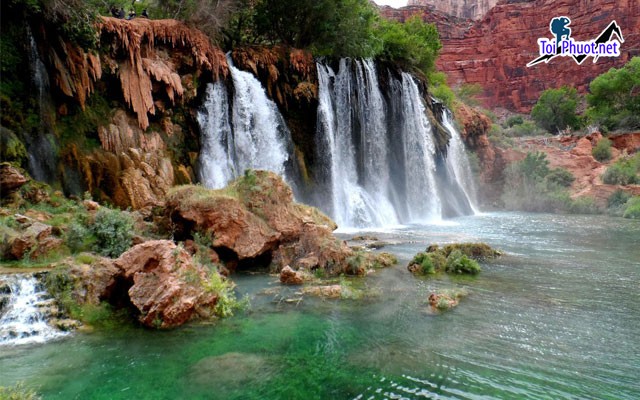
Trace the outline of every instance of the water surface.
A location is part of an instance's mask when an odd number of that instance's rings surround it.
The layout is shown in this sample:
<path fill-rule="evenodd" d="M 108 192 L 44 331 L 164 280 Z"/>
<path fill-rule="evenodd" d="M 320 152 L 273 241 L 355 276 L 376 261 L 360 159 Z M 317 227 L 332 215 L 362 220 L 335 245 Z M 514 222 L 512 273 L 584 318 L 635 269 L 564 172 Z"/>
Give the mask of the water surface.
<path fill-rule="evenodd" d="M 165 333 L 136 328 L 81 333 L 47 344 L 0 347 L 0 386 L 22 381 L 40 390 L 45 399 L 262 399 L 271 398 L 328 399 L 354 398 L 521 399 L 640 399 L 640 222 L 601 216 L 568 216 L 509 213 L 497 213 L 456 219 L 450 224 L 405 227 L 372 234 L 392 244 L 383 249 L 398 255 L 401 264 L 368 277 L 363 283 L 381 294 L 374 299 L 326 301 L 304 297 L 301 302 L 287 303 L 282 298 L 296 297 L 295 288 L 280 289 L 275 276 L 236 276 L 239 291 L 251 295 L 253 307 L 248 313 L 206 325 L 192 325 Z M 405 270 L 409 258 L 429 244 L 480 239 L 509 253 L 498 260 L 482 264 L 483 272 L 477 277 L 449 277 L 415 278 Z M 427 311 L 427 297 L 432 289 L 462 287 L 471 292 L 456 309 L 438 316 Z"/>

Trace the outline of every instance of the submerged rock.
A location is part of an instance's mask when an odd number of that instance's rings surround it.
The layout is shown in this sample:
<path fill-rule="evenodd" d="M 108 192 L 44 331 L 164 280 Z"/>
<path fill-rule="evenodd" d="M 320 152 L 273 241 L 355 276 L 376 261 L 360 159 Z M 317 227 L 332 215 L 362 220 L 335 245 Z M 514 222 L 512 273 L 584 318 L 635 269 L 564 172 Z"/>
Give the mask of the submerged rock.
<path fill-rule="evenodd" d="M 455 307 L 459 304 L 460 299 L 468 295 L 467 291 L 463 289 L 452 289 L 448 290 L 442 290 L 430 293 L 428 298 L 428 302 L 433 312 L 434 311 L 445 311 Z"/>
<path fill-rule="evenodd" d="M 288 266 L 285 266 L 282 270 L 280 274 L 280 282 L 284 284 L 291 285 L 299 285 L 304 283 L 304 277 L 302 273 L 298 271 L 295 271 Z"/>

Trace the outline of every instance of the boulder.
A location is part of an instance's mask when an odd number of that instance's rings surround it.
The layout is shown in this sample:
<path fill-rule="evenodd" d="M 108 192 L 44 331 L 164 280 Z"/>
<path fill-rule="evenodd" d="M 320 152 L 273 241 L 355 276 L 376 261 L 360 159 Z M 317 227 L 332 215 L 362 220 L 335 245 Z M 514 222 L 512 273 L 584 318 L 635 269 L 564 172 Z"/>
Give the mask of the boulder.
<path fill-rule="evenodd" d="M 29 181 L 27 177 L 25 177 L 21 171 L 17 168 L 8 163 L 4 162 L 0 164 L 0 197 L 6 197 L 13 193 Z"/>
<path fill-rule="evenodd" d="M 166 215 L 178 240 L 187 240 L 197 233 L 210 235 L 213 239 L 212 245 L 226 265 L 231 268 L 237 263 L 259 267 L 261 262 L 278 271 L 287 265 L 308 270 L 322 268 L 329 275 L 336 275 L 347 271 L 346 259 L 353 255 L 353 251 L 342 241 L 334 237 L 332 232 L 336 227 L 335 223 L 315 208 L 294 203 L 292 191 L 280 177 L 273 173 L 265 171 L 248 171 L 244 176 L 231 183 L 227 188 L 219 190 L 209 190 L 200 186 L 186 185 L 172 189 L 166 200 Z"/>
<path fill-rule="evenodd" d="M 120 270 L 119 278 L 132 285 L 128 291 L 129 299 L 140 313 L 139 318 L 140 322 L 146 326 L 158 328 L 171 328 L 181 325 L 195 317 L 211 317 L 217 301 L 217 293 L 207 289 L 206 285 L 209 279 L 209 272 L 202 266 L 194 262 L 192 258 L 184 248 L 177 246 L 171 241 L 163 240 L 144 242 L 135 246 L 120 256 L 113 264 Z"/>
<path fill-rule="evenodd" d="M 300 285 L 304 283 L 304 278 L 302 273 L 298 271 L 294 271 L 291 267 L 286 266 L 281 270 L 280 277 L 280 282 L 284 284 L 291 285 Z"/>

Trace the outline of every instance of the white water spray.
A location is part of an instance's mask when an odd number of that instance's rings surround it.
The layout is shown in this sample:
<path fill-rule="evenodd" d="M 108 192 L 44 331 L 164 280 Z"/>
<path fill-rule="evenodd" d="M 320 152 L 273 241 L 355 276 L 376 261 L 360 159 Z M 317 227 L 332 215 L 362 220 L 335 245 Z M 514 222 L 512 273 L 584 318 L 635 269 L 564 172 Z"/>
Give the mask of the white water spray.
<path fill-rule="evenodd" d="M 31 343 L 41 343 L 69 334 L 58 330 L 47 324 L 46 317 L 42 311 L 41 307 L 51 300 L 36 278 L 32 276 L 15 274 L 2 277 L 10 289 L 9 302 L 4 308 L 4 312 L 0 320 L 0 345 L 15 345 Z"/>

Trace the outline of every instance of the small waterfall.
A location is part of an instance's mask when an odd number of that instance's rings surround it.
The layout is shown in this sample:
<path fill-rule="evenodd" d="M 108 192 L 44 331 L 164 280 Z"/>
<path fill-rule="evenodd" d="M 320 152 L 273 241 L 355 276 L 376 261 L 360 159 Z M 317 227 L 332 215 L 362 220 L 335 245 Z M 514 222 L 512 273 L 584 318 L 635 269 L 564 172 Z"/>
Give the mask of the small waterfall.
<path fill-rule="evenodd" d="M 477 198 L 475 182 L 463 141 L 460 134 L 454 125 L 449 111 L 444 111 L 442 119 L 442 123 L 445 128 L 450 133 L 451 137 L 446 158 L 447 166 L 453 173 L 455 180 L 460 186 L 474 214 L 480 213 L 477 204 Z M 464 213 L 463 209 L 460 213 Z"/>
<path fill-rule="evenodd" d="M 4 275 L 0 287 L 9 288 L 3 296 L 8 296 L 8 302 L 0 308 L 0 345 L 14 345 L 32 343 L 40 343 L 66 335 L 66 332 L 59 331 L 47 324 L 42 308 L 50 303 L 51 299 L 36 278 L 31 275 Z"/>
<path fill-rule="evenodd" d="M 52 132 L 52 122 L 53 106 L 50 94 L 50 86 L 48 74 L 45 66 L 40 57 L 35 40 L 28 25 L 27 29 L 29 40 L 29 61 L 34 88 L 37 95 L 37 105 L 40 122 L 38 129 L 25 137 L 27 146 L 29 172 L 34 179 L 50 183 L 55 181 L 56 177 L 56 166 L 57 162 L 55 137 Z"/>
<path fill-rule="evenodd" d="M 269 100 L 261 84 L 252 74 L 237 69 L 228 59 L 233 85 L 233 95 L 230 102 L 227 87 L 220 81 L 208 85 L 206 99 L 202 109 L 198 112 L 198 121 L 201 129 L 202 139 L 199 173 L 201 183 L 210 188 L 221 188 L 233 179 L 243 174 L 246 169 L 260 169 L 269 170 L 284 176 L 293 187 L 295 178 L 287 168 L 289 157 L 292 152 L 292 143 L 289 131 L 274 102 Z"/>

